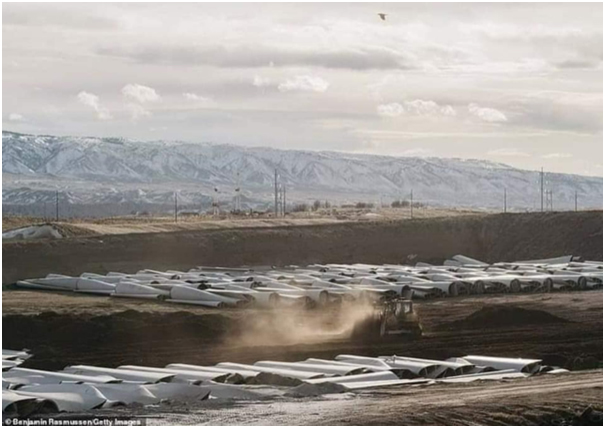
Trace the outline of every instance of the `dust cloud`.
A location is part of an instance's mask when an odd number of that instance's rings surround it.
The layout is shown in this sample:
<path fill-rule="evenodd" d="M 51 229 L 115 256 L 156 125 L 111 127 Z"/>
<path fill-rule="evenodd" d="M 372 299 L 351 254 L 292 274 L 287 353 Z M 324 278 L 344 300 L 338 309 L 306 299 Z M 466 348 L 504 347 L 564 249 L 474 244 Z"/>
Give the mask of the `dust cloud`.
<path fill-rule="evenodd" d="M 235 328 L 225 336 L 223 344 L 227 346 L 263 346 L 306 344 L 318 343 L 349 338 L 355 325 L 365 319 L 372 314 L 373 308 L 369 302 L 356 302 L 305 310 L 301 308 L 279 309 L 267 311 L 258 311 L 250 312 L 240 319 Z"/>

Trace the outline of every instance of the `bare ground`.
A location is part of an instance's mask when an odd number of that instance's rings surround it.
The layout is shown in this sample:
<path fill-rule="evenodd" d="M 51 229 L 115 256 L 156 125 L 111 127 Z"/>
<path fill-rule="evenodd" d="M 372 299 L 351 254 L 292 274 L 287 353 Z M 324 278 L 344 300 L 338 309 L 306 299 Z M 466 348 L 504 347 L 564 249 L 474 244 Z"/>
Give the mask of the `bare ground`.
<path fill-rule="evenodd" d="M 3 216 L 2 221 L 2 230 L 5 231 L 22 227 L 50 222 L 60 227 L 66 226 L 66 236 L 76 236 L 114 234 L 147 233 L 153 233 L 215 229 L 293 226 L 313 225 L 365 221 L 388 221 L 410 219 L 410 209 L 400 209 L 386 208 L 374 209 L 332 208 L 309 212 L 292 212 L 282 218 L 273 218 L 272 214 L 256 214 L 252 216 L 230 214 L 226 213 L 218 217 L 206 215 L 180 216 L 176 223 L 173 216 L 127 216 L 104 218 L 84 218 L 62 219 L 58 222 L 40 217 L 16 216 Z M 414 218 L 434 218 L 484 214 L 487 212 L 467 209 L 439 208 L 416 208 Z M 73 226 L 74 230 L 70 233 L 69 226 Z"/>
<path fill-rule="evenodd" d="M 340 353 L 371 355 L 397 354 L 436 359 L 473 354 L 541 358 L 546 363 L 578 370 L 603 368 L 603 291 L 565 293 L 473 296 L 422 302 L 416 305 L 426 335 L 411 341 L 361 343 L 328 335 L 314 340 L 290 334 L 296 326 L 318 317 L 315 311 L 287 315 L 289 322 L 284 324 L 283 311 L 219 310 L 70 294 L 14 290 L 6 286 L 2 292 L 3 320 L 3 348 L 30 348 L 35 356 L 25 366 L 56 369 L 75 363 L 114 366 L 121 364 L 165 365 L 169 363 L 214 364 L 223 360 L 249 363 L 262 359 L 300 360 L 308 357 L 331 358 Z M 119 235 L 67 239 L 59 241 L 3 244 L 3 284 L 22 278 L 42 276 L 50 272 L 78 274 L 84 271 L 105 272 L 109 270 L 134 271 L 143 267 L 187 269 L 197 264 L 240 265 L 327 262 L 400 262 L 415 253 L 418 260 L 438 262 L 458 252 L 489 261 L 577 254 L 589 259 L 602 259 L 602 212 L 475 216 L 443 219 L 241 229 Z M 209 402 L 194 406 L 171 406 L 135 411 L 139 416 L 149 416 L 154 424 L 284 424 L 369 424 L 448 424 L 566 424 L 589 404 L 602 409 L 603 374 L 599 369 L 558 376 L 541 376 L 526 380 L 464 385 L 440 385 L 423 388 L 383 390 L 320 399 L 283 399 L 244 404 Z M 473 321 L 472 315 L 483 309 L 490 317 L 525 309 L 539 315 L 540 323 L 524 325 L 503 322 L 494 329 Z M 133 414 L 132 409 L 125 409 L 117 414 Z"/>
<path fill-rule="evenodd" d="M 211 402 L 185 408 L 160 409 L 146 414 L 155 425 L 178 425 L 182 424 L 201 425 L 418 425 L 566 425 L 589 405 L 602 410 L 603 394 L 603 370 L 596 370 L 557 376 L 547 375 L 526 379 L 497 382 L 489 382 L 458 385 L 434 385 L 419 387 L 370 390 L 352 396 L 327 399 L 306 399 L 271 402 L 260 402 L 235 406 L 231 405 L 218 405 Z"/>
<path fill-rule="evenodd" d="M 283 333 L 280 311 L 272 315 L 257 310 L 225 311 L 97 297 L 42 292 L 9 290 L 3 292 L 3 348 L 31 348 L 34 355 L 24 366 L 58 369 L 70 364 L 90 364 L 114 367 L 123 363 L 162 366 L 169 363 L 214 364 L 221 361 L 252 362 L 263 359 L 298 360 L 310 357 L 331 358 L 342 352 L 373 356 L 397 354 L 436 359 L 473 354 L 541 358 L 547 363 L 577 370 L 567 375 L 544 375 L 524 380 L 375 390 L 314 399 L 281 398 L 248 403 L 215 401 L 186 405 L 170 404 L 149 408 L 110 410 L 84 416 L 116 416 L 145 417 L 154 425 L 439 425 L 537 425 L 568 424 L 589 405 L 602 410 L 603 372 L 594 367 L 602 367 L 603 337 L 603 291 L 564 293 L 463 297 L 425 302 L 416 305 L 426 334 L 417 340 L 380 343 L 361 343 L 343 339 L 292 343 Z M 465 330 L 443 329 L 444 325 L 468 318 L 482 308 L 523 308 L 553 316 L 551 324 L 489 328 L 482 325 L 471 325 Z M 250 328 L 258 317 L 269 316 L 265 336 Z M 241 342 L 241 337 L 254 337 L 257 342 Z M 308 310 L 307 318 L 315 318 L 318 313 Z"/>
<path fill-rule="evenodd" d="M 455 254 L 463 254 L 490 262 L 548 257 L 571 254 L 594 260 L 602 260 L 603 244 L 603 211 L 581 212 L 483 215 L 391 221 L 353 222 L 298 226 L 227 228 L 212 230 L 190 230 L 160 233 L 138 233 L 75 237 L 53 241 L 15 242 L 3 242 L 3 285 L 22 279 L 44 276 L 50 272 L 75 275 L 85 272 L 104 273 L 108 271 L 133 272 L 143 268 L 166 269 L 187 269 L 202 264 L 220 266 L 308 264 L 313 263 L 404 263 L 411 260 L 439 263 Z"/>
<path fill-rule="evenodd" d="M 601 291 L 565 293 L 468 297 L 423 302 L 415 305 L 425 333 L 419 340 L 361 343 L 331 334 L 319 335 L 320 327 L 305 335 L 307 325 L 318 320 L 318 311 L 293 311 L 228 310 L 213 310 L 184 306 L 30 291 L 3 291 L 3 346 L 13 349 L 30 348 L 36 356 L 27 362 L 38 367 L 57 368 L 76 363 L 110 365 L 130 364 L 163 365 L 170 363 L 213 364 L 223 361 L 252 362 L 263 359 L 299 360 L 310 357 L 331 358 L 340 353 L 383 355 L 397 354 L 440 359 L 468 354 L 489 354 L 502 356 L 543 358 L 545 363 L 575 369 L 595 367 L 602 363 L 603 314 L 603 296 Z M 514 324 L 494 329 L 479 325 L 453 330 L 443 327 L 467 317 L 484 307 L 505 307 L 528 308 L 556 316 L 561 322 L 522 326 Z"/>
<path fill-rule="evenodd" d="M 559 375 L 542 375 L 524 379 L 477 382 L 466 384 L 437 384 L 412 387 L 400 387 L 371 389 L 356 393 L 333 394 L 315 398 L 305 398 L 297 399 L 284 397 L 248 402 L 234 402 L 227 400 L 211 400 L 193 404 L 166 403 L 142 409 L 118 408 L 70 416 L 77 419 L 109 417 L 145 418 L 148 425 L 163 426 L 188 425 L 279 425 L 283 426 L 300 425 L 312 426 L 323 425 L 386 425 L 407 426 L 430 425 L 434 426 L 449 425 L 597 425 L 602 425 L 603 370 L 588 370 Z M 592 418 L 579 418 L 588 406 L 602 414 Z"/>

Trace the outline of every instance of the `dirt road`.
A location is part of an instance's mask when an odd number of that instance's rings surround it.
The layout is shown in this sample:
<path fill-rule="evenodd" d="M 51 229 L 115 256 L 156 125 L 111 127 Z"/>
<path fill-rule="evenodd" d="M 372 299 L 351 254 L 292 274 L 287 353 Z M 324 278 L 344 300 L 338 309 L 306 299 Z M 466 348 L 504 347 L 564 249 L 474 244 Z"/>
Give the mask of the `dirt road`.
<path fill-rule="evenodd" d="M 313 225 L 366 221 L 386 221 L 405 220 L 410 218 L 410 209 L 395 209 L 391 208 L 365 209 L 335 207 L 327 209 L 322 208 L 316 211 L 302 212 L 289 212 L 287 217 L 273 218 L 271 214 L 257 214 L 251 217 L 225 214 L 218 218 L 210 215 L 192 216 L 180 216 L 176 223 L 173 216 L 154 216 L 150 217 L 140 216 L 134 216 L 88 219 L 62 219 L 58 222 L 52 222 L 65 232 L 65 236 L 82 236 L 116 234 L 147 233 L 154 233 L 218 229 L 296 226 Z M 417 209 L 414 216 L 419 219 L 450 217 L 487 214 L 489 212 L 465 209 L 440 208 L 436 207 Z M 7 216 L 2 218 L 2 230 L 5 231 L 32 225 L 46 223 L 50 220 L 45 218 L 21 216 Z"/>

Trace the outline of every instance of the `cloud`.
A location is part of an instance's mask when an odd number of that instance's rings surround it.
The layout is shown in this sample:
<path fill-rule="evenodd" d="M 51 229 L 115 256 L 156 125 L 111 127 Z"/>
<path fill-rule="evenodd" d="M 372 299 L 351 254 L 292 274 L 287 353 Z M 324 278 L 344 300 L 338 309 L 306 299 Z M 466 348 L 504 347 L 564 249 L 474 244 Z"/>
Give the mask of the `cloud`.
<path fill-rule="evenodd" d="M 262 77 L 257 75 L 255 76 L 254 76 L 252 84 L 256 87 L 267 87 L 272 86 L 272 81 L 268 78 Z"/>
<path fill-rule="evenodd" d="M 484 35 L 486 43 L 493 44 L 495 50 L 499 51 L 511 49 L 514 45 L 516 52 L 525 54 L 517 57 L 530 57 L 527 53 L 543 57 L 544 68 L 565 69 L 590 69 L 597 70 L 602 68 L 603 52 L 603 34 L 601 28 L 588 26 L 548 25 L 532 23 L 530 25 L 507 23 L 484 22 L 477 24 L 461 24 L 461 32 L 475 34 L 475 38 L 479 39 Z"/>
<path fill-rule="evenodd" d="M 572 156 L 572 154 L 568 153 L 549 153 L 551 154 L 546 154 L 542 156 L 541 157 L 545 159 L 560 159 L 571 158 Z"/>
<path fill-rule="evenodd" d="M 329 88 L 329 82 L 319 77 L 306 75 L 300 75 L 288 79 L 278 85 L 278 90 L 281 92 L 312 92 L 323 93 Z"/>
<path fill-rule="evenodd" d="M 127 48 L 108 46 L 96 50 L 97 54 L 129 59 L 139 63 L 152 64 L 188 65 L 192 66 L 207 65 L 225 68 L 263 68 L 268 66 L 279 67 L 289 67 L 294 66 L 357 70 L 413 69 L 420 68 L 421 64 L 417 63 L 415 59 L 405 54 L 392 49 L 380 47 L 371 47 L 332 49 L 303 49 L 296 47 L 285 48 L 272 46 L 242 45 L 233 46 L 220 46 L 216 45 L 202 46 L 192 46 L 174 45 L 166 46 L 150 45 L 139 47 Z"/>
<path fill-rule="evenodd" d="M 418 99 L 410 101 L 406 101 L 401 104 L 399 103 L 382 104 L 377 107 L 377 111 L 378 115 L 388 117 L 395 117 L 407 114 L 421 116 L 435 116 L 439 115 L 448 116 L 456 116 L 456 110 L 450 105 L 440 105 L 434 101 L 430 100 L 425 100 Z"/>
<path fill-rule="evenodd" d="M 20 114 L 16 113 L 10 113 L 8 117 L 8 120 L 12 122 L 21 122 L 25 120 L 24 116 Z"/>
<path fill-rule="evenodd" d="M 502 149 L 498 149 L 490 151 L 487 154 L 491 156 L 508 157 L 531 157 L 531 155 L 518 149 L 514 148 L 500 148 Z"/>
<path fill-rule="evenodd" d="M 78 93 L 77 97 L 80 103 L 93 109 L 96 113 L 98 120 L 108 120 L 112 118 L 112 116 L 108 110 L 102 106 L 101 106 L 99 97 L 95 94 L 84 91 Z"/>
<path fill-rule="evenodd" d="M 468 110 L 471 115 L 473 115 L 486 122 L 494 123 L 503 122 L 509 121 L 505 114 L 498 110 L 492 108 L 482 107 L 474 103 L 468 104 Z"/>
<path fill-rule="evenodd" d="M 133 103 L 130 103 L 126 105 L 127 110 L 129 111 L 133 120 L 135 121 L 152 115 L 151 111 L 145 109 L 142 105 Z"/>
<path fill-rule="evenodd" d="M 455 116 L 456 112 L 453 107 L 449 105 L 441 106 L 435 102 L 430 100 L 426 100 L 416 99 L 416 100 L 404 102 L 404 107 L 407 112 L 418 115 L 436 115 L 438 114 L 448 116 Z"/>
<path fill-rule="evenodd" d="M 577 163 L 600 158 L 603 145 L 602 5 L 562 4 L 518 5 L 486 4 L 472 10 L 463 5 L 391 4 L 388 22 L 377 20 L 371 4 L 346 8 L 336 5 L 267 5 L 260 14 L 253 6 L 100 4 L 77 7 L 68 3 L 55 12 L 36 4 L 7 4 L 4 56 L 5 123 L 31 133 L 94 135 L 110 134 L 142 139 L 155 138 L 148 129 L 167 126 L 173 138 L 197 142 L 202 132 L 206 141 L 316 150 L 353 150 L 364 139 L 382 143 L 373 153 L 396 154 L 414 147 L 433 148 L 436 156 L 478 157 L 510 162 L 518 168 L 535 168 L 548 165 L 551 170 L 577 173 L 583 169 Z M 325 92 L 280 92 L 277 87 L 297 75 L 319 76 L 331 84 Z M 82 89 L 97 95 L 114 118 L 110 121 L 98 120 L 94 108 L 79 103 L 76 96 Z M 126 97 L 121 91 L 126 84 L 150 86 L 161 99 L 155 102 Z M 515 147 L 532 155 L 528 157 L 489 157 L 488 150 Z M 508 121 L 487 122 L 484 107 L 498 110 Z M 542 159 L 542 154 L 571 152 L 571 159 Z M 115 26 L 93 24 L 90 17 L 109 17 Z M 25 122 L 9 122 L 10 112 L 25 114 Z M 61 117 L 43 111 L 50 105 L 56 105 Z M 214 97 L 220 110 L 197 97 Z M 469 112 L 469 104 L 473 102 L 484 119 Z M 111 71 L 91 75 L 90 69 Z M 330 127 L 316 124 L 320 120 L 334 125 Z"/>
<path fill-rule="evenodd" d="M 446 116 L 456 116 L 457 114 L 456 110 L 450 105 L 447 105 L 441 108 L 441 113 Z"/>
<path fill-rule="evenodd" d="M 519 126 L 548 129 L 559 131 L 597 134 L 601 133 L 603 128 L 603 99 L 602 92 L 577 92 L 560 90 L 556 91 L 546 91 L 526 92 L 522 97 L 512 100 L 507 107 L 516 112 L 515 124 Z"/>
<path fill-rule="evenodd" d="M 577 69 L 581 70 L 598 69 L 602 64 L 602 60 L 597 58 L 590 59 L 569 59 L 557 62 L 553 62 L 553 66 L 559 69 L 566 70 L 570 70 Z"/>
<path fill-rule="evenodd" d="M 396 72 L 387 74 L 377 81 L 365 85 L 374 98 L 380 101 L 384 100 L 383 99 L 383 95 L 389 95 L 393 88 L 403 84 L 406 79 L 405 75 L 401 72 Z"/>
<path fill-rule="evenodd" d="M 133 120 L 138 120 L 152 115 L 151 111 L 150 111 L 142 105 L 149 103 L 157 102 L 161 100 L 161 98 L 154 88 L 138 84 L 126 84 L 121 91 L 123 96 L 129 101 L 126 106 L 127 109 L 130 113 Z"/>
<path fill-rule="evenodd" d="M 152 102 L 158 102 L 161 98 L 154 88 L 138 84 L 127 84 L 122 88 L 122 92 L 123 96 L 132 101 L 135 101 L 141 104 Z"/>
<path fill-rule="evenodd" d="M 404 113 L 404 109 L 402 105 L 398 103 L 390 103 L 388 104 L 382 104 L 377 106 L 377 111 L 378 115 L 386 117 L 398 117 Z"/>
<path fill-rule="evenodd" d="M 190 101 L 193 101 L 199 103 L 210 104 L 214 104 L 214 100 L 210 97 L 202 96 L 195 93 L 187 92 L 183 94 L 184 98 Z"/>
<path fill-rule="evenodd" d="M 28 27 L 37 29 L 47 27 L 54 29 L 96 31 L 114 31 L 120 29 L 119 18 L 111 14 L 99 14 L 93 7 L 81 8 L 76 5 L 71 5 L 58 3 L 54 5 L 46 4 L 38 4 L 34 11 L 19 6 L 3 9 L 3 25 L 8 26 L 17 26 Z"/>

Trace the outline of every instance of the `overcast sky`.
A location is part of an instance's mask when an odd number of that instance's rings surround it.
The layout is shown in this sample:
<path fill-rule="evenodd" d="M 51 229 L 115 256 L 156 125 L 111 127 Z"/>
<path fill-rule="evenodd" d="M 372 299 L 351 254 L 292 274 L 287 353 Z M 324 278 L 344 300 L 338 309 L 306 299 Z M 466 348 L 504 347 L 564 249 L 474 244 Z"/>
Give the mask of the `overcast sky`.
<path fill-rule="evenodd" d="M 141 139 L 176 139 L 256 146 L 396 155 L 483 158 L 525 168 L 603 176 L 603 138 L 603 4 L 69 4 L 4 4 L 3 9 L 3 130 L 64 135 L 120 136 Z M 377 12 L 388 14 L 384 22 Z"/>

